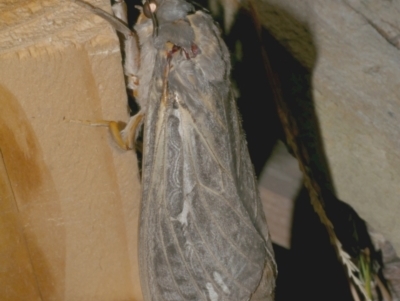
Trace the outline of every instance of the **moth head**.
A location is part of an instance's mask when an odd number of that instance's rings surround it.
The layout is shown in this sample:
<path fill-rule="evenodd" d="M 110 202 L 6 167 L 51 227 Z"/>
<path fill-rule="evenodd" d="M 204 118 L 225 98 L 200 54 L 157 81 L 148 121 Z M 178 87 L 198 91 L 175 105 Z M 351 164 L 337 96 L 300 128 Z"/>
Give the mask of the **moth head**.
<path fill-rule="evenodd" d="M 194 7 L 191 3 L 186 0 L 143 0 L 143 12 L 145 16 L 153 21 L 153 32 L 154 36 L 157 36 L 158 30 L 164 23 L 174 22 L 185 18 L 190 13 L 195 11 Z"/>

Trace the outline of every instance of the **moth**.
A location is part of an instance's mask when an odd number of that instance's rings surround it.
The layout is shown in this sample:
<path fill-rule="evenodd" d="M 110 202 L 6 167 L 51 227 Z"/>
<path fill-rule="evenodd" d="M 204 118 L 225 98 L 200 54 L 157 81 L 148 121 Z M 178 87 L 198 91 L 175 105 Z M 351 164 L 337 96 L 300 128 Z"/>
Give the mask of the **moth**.
<path fill-rule="evenodd" d="M 206 11 L 185 0 L 153 0 L 145 2 L 138 20 L 132 31 L 116 18 L 96 8 L 75 0 L 111 22 L 116 29 L 124 34 L 127 39 L 125 46 L 125 70 L 128 80 L 128 87 L 132 89 L 140 108 L 139 113 L 131 118 L 118 141 L 124 148 L 131 148 L 142 125 L 143 132 L 142 188 L 139 245 L 140 278 L 144 300 L 161 301 L 198 300 L 224 300 L 228 301 L 257 300 L 273 300 L 276 270 L 272 245 L 257 188 L 256 180 L 245 141 L 230 79 L 230 56 L 217 25 Z M 116 131 L 112 123 L 107 123 L 111 128 Z"/>

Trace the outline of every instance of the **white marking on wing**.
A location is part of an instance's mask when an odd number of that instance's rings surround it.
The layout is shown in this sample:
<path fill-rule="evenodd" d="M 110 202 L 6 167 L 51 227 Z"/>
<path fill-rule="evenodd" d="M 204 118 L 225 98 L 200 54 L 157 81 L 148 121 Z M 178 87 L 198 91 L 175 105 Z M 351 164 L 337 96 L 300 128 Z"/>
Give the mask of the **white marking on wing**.
<path fill-rule="evenodd" d="M 206 285 L 206 287 L 208 291 L 209 296 L 211 301 L 218 301 L 218 295 L 215 291 L 212 284 L 208 282 Z"/>
<path fill-rule="evenodd" d="M 180 225 L 187 226 L 188 224 L 188 215 L 190 211 L 190 206 L 188 201 L 186 199 L 183 204 L 183 207 L 181 213 L 177 216 L 176 220 L 177 220 L 182 224 Z"/>
<path fill-rule="evenodd" d="M 214 271 L 213 275 L 214 279 L 221 288 L 222 289 L 224 293 L 229 294 L 230 294 L 230 291 L 226 284 L 224 282 L 220 274 L 219 273 Z"/>

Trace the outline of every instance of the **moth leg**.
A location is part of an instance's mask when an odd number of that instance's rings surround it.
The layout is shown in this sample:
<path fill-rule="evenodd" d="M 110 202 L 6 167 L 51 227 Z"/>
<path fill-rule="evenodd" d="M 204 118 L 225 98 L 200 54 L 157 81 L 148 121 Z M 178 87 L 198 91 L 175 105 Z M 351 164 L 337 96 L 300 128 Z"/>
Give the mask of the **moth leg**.
<path fill-rule="evenodd" d="M 133 149 L 141 127 L 143 123 L 144 114 L 140 111 L 135 115 L 131 117 L 128 123 L 123 130 L 120 130 L 120 125 L 118 122 L 114 121 L 100 120 L 96 121 L 84 120 L 69 120 L 69 122 L 82 124 L 90 126 L 101 127 L 108 127 L 111 133 L 113 139 L 121 149 L 125 150 L 129 150 Z"/>
<path fill-rule="evenodd" d="M 167 80 L 170 68 L 170 66 L 168 62 L 165 67 L 164 74 L 163 85 L 162 90 L 163 88 L 162 97 L 162 103 L 165 104 L 167 103 L 168 97 L 168 80 Z"/>
<path fill-rule="evenodd" d="M 127 89 L 129 90 L 133 97 L 136 97 L 139 80 L 137 76 L 139 68 L 139 49 L 138 38 L 136 32 L 128 28 L 127 9 L 126 4 L 124 0 L 116 0 L 112 8 L 114 16 L 82 0 L 71 0 L 72 2 L 85 8 L 109 22 L 115 30 L 122 34 L 125 39 L 123 44 L 124 48 L 124 71 L 126 78 Z M 140 111 L 139 113 L 131 117 L 126 127 L 121 131 L 118 123 L 114 121 L 105 121 L 107 120 L 95 121 L 69 120 L 71 122 L 75 122 L 92 126 L 99 126 L 108 127 L 110 130 L 113 138 L 119 147 L 125 150 L 133 149 L 138 134 L 143 121 L 144 114 Z"/>
<path fill-rule="evenodd" d="M 128 24 L 127 6 L 124 0 L 115 0 L 115 2 L 112 6 L 112 9 L 115 16 L 126 24 Z"/>
<path fill-rule="evenodd" d="M 114 140 L 121 149 L 125 150 L 129 150 L 129 148 L 127 145 L 126 141 L 124 141 L 124 139 L 121 134 L 120 129 L 118 122 L 113 121 L 101 120 L 94 121 L 86 120 L 69 120 L 69 122 L 74 123 L 78 123 L 90 126 L 99 127 L 107 127 L 109 128 L 111 133 Z"/>
<path fill-rule="evenodd" d="M 133 149 L 135 147 L 135 143 L 139 135 L 140 130 L 143 124 L 145 114 L 141 111 L 138 112 L 138 113 L 133 116 L 131 116 L 125 128 L 121 131 L 121 135 L 124 139 L 126 142 L 126 144 L 129 149 Z"/>
<path fill-rule="evenodd" d="M 172 56 L 181 48 L 169 42 L 167 42 L 166 45 L 166 63 L 163 74 L 162 96 L 161 100 L 163 104 L 166 104 L 168 99 L 168 77 L 171 67 L 171 62 Z"/>

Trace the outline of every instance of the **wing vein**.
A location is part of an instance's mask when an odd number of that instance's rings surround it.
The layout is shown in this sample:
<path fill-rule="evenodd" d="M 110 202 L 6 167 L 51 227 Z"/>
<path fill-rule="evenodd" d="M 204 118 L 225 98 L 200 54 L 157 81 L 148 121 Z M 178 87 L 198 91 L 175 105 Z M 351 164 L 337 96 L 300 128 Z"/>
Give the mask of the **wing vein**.
<path fill-rule="evenodd" d="M 214 258 L 214 262 L 220 267 L 222 271 L 224 271 L 228 276 L 237 286 L 241 288 L 245 291 L 249 293 L 251 293 L 251 291 L 245 287 L 233 277 L 233 275 L 226 269 L 222 263 L 214 254 L 209 247 L 203 236 L 201 234 L 197 226 L 197 222 L 193 219 L 193 224 L 203 244 L 208 251 L 212 258 Z M 202 262 L 196 249 L 195 250 L 195 254 L 199 262 L 199 263 L 207 275 L 208 275 L 207 278 L 214 282 L 210 277 L 212 277 L 211 276 L 202 263 Z M 195 165 L 192 158 L 193 158 L 193 154 L 192 149 L 190 146 L 188 149 L 189 155 L 187 156 L 191 159 L 189 159 L 193 166 L 195 166 Z M 186 130 L 184 128 L 182 132 L 184 136 L 185 135 L 182 140 L 183 141 L 189 141 L 186 139 L 188 134 Z M 176 234 L 174 231 L 174 235 L 176 239 Z M 218 290 L 220 291 L 218 284 L 217 286 Z M 198 181 L 198 179 L 196 176 L 196 180 Z"/>
<path fill-rule="evenodd" d="M 203 242 L 205 247 L 211 255 L 215 260 L 214 262 L 219 266 L 220 266 L 221 270 L 223 270 L 228 276 L 237 286 L 250 293 L 251 293 L 251 291 L 245 287 L 233 277 L 233 276 L 224 266 L 221 262 L 214 254 L 210 249 L 207 242 L 206 242 L 204 238 L 201 234 L 197 226 L 197 224 L 194 220 L 194 226 L 198 234 Z M 203 268 L 204 269 L 203 265 L 200 260 L 200 264 Z M 207 274 L 209 275 L 210 274 L 206 271 Z M 197 255 L 196 256 L 199 258 Z"/>
<path fill-rule="evenodd" d="M 240 250 L 239 250 L 237 246 L 229 237 L 221 228 L 218 222 L 215 222 L 215 219 L 208 205 L 204 200 L 202 203 L 205 204 L 205 208 L 208 213 L 210 217 L 215 223 L 220 231 L 221 235 L 227 239 L 236 250 L 250 262 L 254 265 L 257 265 L 246 255 Z M 198 169 L 194 161 L 193 160 L 194 155 L 193 157 L 192 145 L 188 144 L 189 146 L 189 151 L 191 154 L 190 159 L 192 163 L 193 169 L 195 170 L 196 180 L 199 185 L 199 186 L 204 187 L 199 179 L 197 175 L 199 174 Z M 250 228 L 254 233 L 254 227 L 250 227 Z M 185 136 L 189 135 L 185 131 Z M 230 206 L 235 213 L 235 209 L 234 211 L 231 205 Z M 184 139 L 183 139 L 183 141 L 189 141 Z M 238 215 L 239 217 L 242 215 Z"/>
<path fill-rule="evenodd" d="M 239 254 L 240 254 L 248 260 L 252 264 L 257 266 L 257 264 L 256 263 L 252 261 L 252 259 L 242 252 L 236 244 L 237 243 L 233 242 L 223 229 L 220 226 L 218 222 L 216 222 L 208 205 L 206 202 L 207 201 L 203 201 L 204 206 L 209 215 L 211 220 L 216 224 L 219 231 L 224 238 L 229 242 L 230 242 L 231 246 L 235 248 Z"/>
<path fill-rule="evenodd" d="M 237 216 L 242 217 L 243 217 L 243 221 L 246 226 L 251 230 L 253 231 L 255 227 L 248 223 L 245 216 L 244 216 L 237 211 L 229 201 L 229 200 L 211 188 L 203 184 L 199 181 L 199 185 L 213 194 L 224 200 L 232 210 L 232 211 L 236 213 Z"/>
<path fill-rule="evenodd" d="M 171 267 L 170 262 L 166 253 L 166 251 L 164 237 L 162 234 L 162 230 L 160 222 L 159 225 L 159 233 L 161 236 L 162 243 L 162 247 L 163 253 L 167 263 L 168 267 L 168 269 L 178 291 L 183 300 L 185 300 L 185 298 L 181 291 L 178 284 L 176 282 L 176 278 L 175 280 L 174 274 Z M 162 211 L 166 212 L 166 208 L 164 207 L 165 210 Z"/>
<path fill-rule="evenodd" d="M 181 255 L 184 259 L 184 263 L 187 270 L 191 278 L 195 283 L 198 291 L 207 299 L 204 293 L 199 286 L 197 282 L 194 278 L 192 272 L 189 270 L 192 270 L 188 268 L 187 263 L 183 254 L 183 251 L 181 246 L 180 245 L 176 236 L 176 232 L 172 229 L 172 234 L 173 232 L 174 239 Z M 196 252 L 194 252 L 199 262 L 199 263 L 207 275 L 207 278 L 211 280 L 209 276 L 209 273 L 207 272 L 202 264 L 200 259 Z"/>
<path fill-rule="evenodd" d="M 202 140 L 203 140 L 204 144 L 208 150 L 216 160 L 217 163 L 221 168 L 232 180 L 233 182 L 233 179 L 230 172 L 226 168 L 220 161 L 218 158 L 218 157 L 213 149 L 209 144 L 207 140 L 199 129 L 197 125 L 195 120 L 189 110 L 185 110 L 183 111 L 187 113 L 184 115 L 189 115 L 191 120 L 192 120 L 193 127 L 195 130 L 199 135 Z"/>

